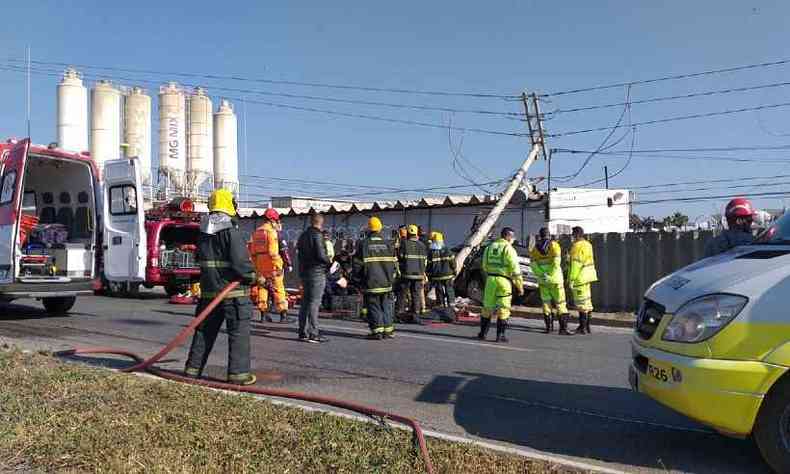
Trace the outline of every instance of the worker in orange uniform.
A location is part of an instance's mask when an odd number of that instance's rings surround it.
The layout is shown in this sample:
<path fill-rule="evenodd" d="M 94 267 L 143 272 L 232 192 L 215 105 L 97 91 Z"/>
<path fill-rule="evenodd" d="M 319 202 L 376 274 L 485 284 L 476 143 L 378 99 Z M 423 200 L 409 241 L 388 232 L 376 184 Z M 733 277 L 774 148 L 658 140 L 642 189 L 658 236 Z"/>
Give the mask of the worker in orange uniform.
<path fill-rule="evenodd" d="M 254 300 L 261 314 L 268 321 L 272 321 L 268 314 L 268 300 L 270 291 L 277 312 L 280 316 L 280 322 L 287 322 L 288 302 L 284 284 L 283 260 L 280 253 L 278 230 L 280 218 L 279 214 L 274 208 L 268 208 L 264 214 L 264 223 L 254 231 L 252 238 L 248 245 L 257 276 L 256 291 L 252 291 L 257 296 Z"/>

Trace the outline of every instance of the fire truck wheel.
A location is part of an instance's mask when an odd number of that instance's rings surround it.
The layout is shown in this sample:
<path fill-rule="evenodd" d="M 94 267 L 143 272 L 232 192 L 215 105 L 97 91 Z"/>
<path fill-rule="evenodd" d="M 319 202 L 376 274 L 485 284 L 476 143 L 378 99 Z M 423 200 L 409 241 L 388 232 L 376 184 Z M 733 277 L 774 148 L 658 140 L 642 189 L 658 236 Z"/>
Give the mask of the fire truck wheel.
<path fill-rule="evenodd" d="M 67 314 L 73 307 L 76 301 L 76 297 L 73 296 L 69 297 L 57 297 L 43 298 L 42 301 L 44 307 L 47 313 L 56 316 L 61 316 Z"/>

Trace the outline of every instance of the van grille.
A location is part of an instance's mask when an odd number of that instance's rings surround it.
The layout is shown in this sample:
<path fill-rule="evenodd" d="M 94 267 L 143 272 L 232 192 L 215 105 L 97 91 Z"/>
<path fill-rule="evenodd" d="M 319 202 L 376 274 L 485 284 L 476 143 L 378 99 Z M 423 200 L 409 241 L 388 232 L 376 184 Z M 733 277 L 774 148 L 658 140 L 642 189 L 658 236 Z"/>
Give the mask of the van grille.
<path fill-rule="evenodd" d="M 661 305 L 650 300 L 645 299 L 637 317 L 636 330 L 637 333 L 642 339 L 647 340 L 652 337 L 660 324 L 665 312 L 665 308 Z"/>

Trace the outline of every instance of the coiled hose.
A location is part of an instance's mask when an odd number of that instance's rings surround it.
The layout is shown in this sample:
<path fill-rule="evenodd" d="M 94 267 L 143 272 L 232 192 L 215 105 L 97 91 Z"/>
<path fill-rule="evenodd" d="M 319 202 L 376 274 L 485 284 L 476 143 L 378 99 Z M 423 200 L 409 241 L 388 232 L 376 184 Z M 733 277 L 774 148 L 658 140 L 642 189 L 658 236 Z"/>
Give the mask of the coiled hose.
<path fill-rule="evenodd" d="M 68 351 L 61 352 L 60 355 L 111 354 L 127 357 L 134 361 L 134 365 L 120 370 L 124 372 L 137 372 L 144 371 L 165 379 L 196 385 L 232 391 L 306 401 L 348 410 L 369 416 L 377 417 L 398 422 L 410 427 L 417 440 L 420 454 L 428 474 L 433 474 L 433 469 L 424 435 L 418 422 L 411 418 L 358 404 L 327 397 L 313 395 L 291 391 L 253 386 L 243 386 L 220 382 L 190 378 L 156 368 L 154 365 L 174 349 L 183 344 L 190 335 L 211 313 L 224 298 L 230 292 L 240 284 L 237 280 L 229 284 L 195 317 L 191 323 L 157 353 L 148 359 L 144 359 L 138 355 L 126 350 L 109 347 L 78 347 Z"/>

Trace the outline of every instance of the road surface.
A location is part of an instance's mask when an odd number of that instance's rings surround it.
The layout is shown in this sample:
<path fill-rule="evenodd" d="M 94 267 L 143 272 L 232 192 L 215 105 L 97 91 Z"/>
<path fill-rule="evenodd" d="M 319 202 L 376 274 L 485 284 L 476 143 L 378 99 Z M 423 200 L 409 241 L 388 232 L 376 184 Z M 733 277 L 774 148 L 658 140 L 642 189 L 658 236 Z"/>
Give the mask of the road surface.
<path fill-rule="evenodd" d="M 541 322 L 518 320 L 509 332 L 510 345 L 476 341 L 477 327 L 472 325 L 399 325 L 396 339 L 389 341 L 366 341 L 367 328 L 362 322 L 322 318 L 323 330 L 330 342 L 318 346 L 297 341 L 295 324 L 253 323 L 253 366 L 261 384 L 348 399 L 417 418 L 428 429 L 497 443 L 630 472 L 769 473 L 751 442 L 724 438 L 628 389 L 627 377 L 630 330 L 615 328 L 594 328 L 594 335 L 566 337 L 541 334 Z M 31 348 L 45 348 L 55 351 L 82 345 L 123 347 L 144 354 L 152 354 L 189 322 L 194 307 L 171 305 L 156 293 L 143 293 L 140 299 L 82 297 L 68 317 L 47 317 L 35 301 L 20 300 L 10 305 L 0 305 L 0 340 Z M 210 376 L 224 377 L 226 341 L 221 335 L 207 367 Z M 181 347 L 163 366 L 182 369 L 186 349 Z M 127 362 L 91 356 L 84 361 L 122 367 Z"/>

